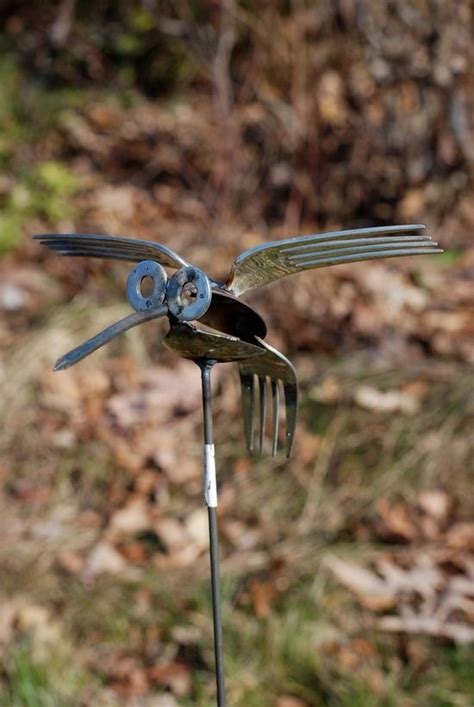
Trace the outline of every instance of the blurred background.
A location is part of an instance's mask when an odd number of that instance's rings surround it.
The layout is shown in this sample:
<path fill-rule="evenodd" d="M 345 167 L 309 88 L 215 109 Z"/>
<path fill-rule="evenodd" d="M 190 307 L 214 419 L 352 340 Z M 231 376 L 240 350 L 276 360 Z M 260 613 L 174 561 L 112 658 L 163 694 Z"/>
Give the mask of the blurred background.
<path fill-rule="evenodd" d="M 140 237 L 165 243 L 218 278 L 225 275 L 233 258 L 244 249 L 269 240 L 324 230 L 401 223 L 425 223 L 445 254 L 339 266 L 288 278 L 247 298 L 269 322 L 269 340 L 291 358 L 300 374 L 302 403 L 293 459 L 245 456 L 237 371 L 229 364 L 215 369 L 215 411 L 220 493 L 219 506 L 229 704 L 249 707 L 374 706 L 467 706 L 473 704 L 474 581 L 473 462 L 474 86 L 473 13 L 471 0 L 211 1 L 114 0 L 39 2 L 5 0 L 1 3 L 0 70 L 0 528 L 0 704 L 10 707 L 214 705 L 214 684 L 206 522 L 201 486 L 200 376 L 193 364 L 175 359 L 159 345 L 164 329 L 158 322 L 138 328 L 69 371 L 52 374 L 51 365 L 61 354 L 130 310 L 125 299 L 126 263 L 55 257 L 30 239 L 35 232 L 76 231 Z"/>

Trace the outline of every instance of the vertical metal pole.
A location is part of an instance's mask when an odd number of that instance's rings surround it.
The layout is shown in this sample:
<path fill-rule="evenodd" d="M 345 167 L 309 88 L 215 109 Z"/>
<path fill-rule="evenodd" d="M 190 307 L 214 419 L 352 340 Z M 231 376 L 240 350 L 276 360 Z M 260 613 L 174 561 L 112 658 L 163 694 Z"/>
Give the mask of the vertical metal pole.
<path fill-rule="evenodd" d="M 211 400 L 211 369 L 216 362 L 212 360 L 198 361 L 201 371 L 204 430 L 204 482 L 205 498 L 208 511 L 210 546 L 210 557 L 214 635 L 215 669 L 216 673 L 217 701 L 218 707 L 226 707 L 223 642 L 223 635 L 221 613 L 218 536 L 216 506 L 217 508 L 217 493 Z"/>

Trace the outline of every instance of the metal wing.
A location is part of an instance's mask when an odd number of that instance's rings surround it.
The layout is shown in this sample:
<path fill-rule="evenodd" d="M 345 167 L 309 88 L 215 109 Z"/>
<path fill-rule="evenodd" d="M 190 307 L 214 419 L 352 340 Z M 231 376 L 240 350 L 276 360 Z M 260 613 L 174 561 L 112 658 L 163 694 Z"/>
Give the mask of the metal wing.
<path fill-rule="evenodd" d="M 109 258 L 120 259 L 130 261 L 138 261 L 151 259 L 166 267 L 177 269 L 190 264 L 169 248 L 155 242 L 126 238 L 86 234 L 57 234 L 53 233 L 36 235 L 33 237 L 59 255 Z"/>
<path fill-rule="evenodd" d="M 237 296 L 248 290 L 265 285 L 279 278 L 306 270 L 342 263 L 400 256 L 436 253 L 443 252 L 431 238 L 423 233 L 424 225 L 399 225 L 330 232 L 292 238 L 260 245 L 243 252 L 235 260 L 226 283 L 226 288 Z"/>

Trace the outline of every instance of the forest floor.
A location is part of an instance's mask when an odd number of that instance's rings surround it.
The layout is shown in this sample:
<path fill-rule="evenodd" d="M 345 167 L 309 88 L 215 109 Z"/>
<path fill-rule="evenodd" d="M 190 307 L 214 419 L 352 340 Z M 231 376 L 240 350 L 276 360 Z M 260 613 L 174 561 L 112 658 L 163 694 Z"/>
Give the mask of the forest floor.
<path fill-rule="evenodd" d="M 9 58 L 0 68 L 0 105 L 11 106 L 1 114 L 0 231 L 0 354 L 0 484 L 0 705 L 7 707 L 113 706 L 166 707 L 215 704 L 206 512 L 202 502 L 200 381 L 193 363 L 175 360 L 158 344 L 164 328 L 157 323 L 141 327 L 71 370 L 54 374 L 50 367 L 62 353 L 129 311 L 123 294 L 128 267 L 116 262 L 59 259 L 29 239 L 34 232 L 79 230 L 160 240 L 219 277 L 239 252 L 262 241 L 287 236 L 292 210 L 281 227 L 264 227 L 264 216 L 253 225 L 254 205 L 241 217 L 213 218 L 214 194 L 195 166 L 210 160 L 205 137 L 212 119 L 205 98 L 194 93 L 159 105 L 135 92 L 47 91 L 30 84 Z M 474 455 L 473 294 L 474 249 L 453 237 L 457 225 L 450 224 L 448 248 L 441 256 L 339 266 L 289 279 L 248 298 L 269 322 L 268 340 L 292 358 L 302 382 L 300 416 L 293 457 L 245 456 L 237 373 L 230 364 L 215 368 L 215 401 L 226 669 L 230 705 L 244 707 L 416 707 L 472 707 L 474 698 L 474 537 L 472 476 Z M 443 244 L 443 230 L 436 226 L 429 232 Z M 315 223 L 307 219 L 298 232 L 310 232 Z M 40 104 L 32 124 L 27 107 Z M 410 213 L 419 192 L 402 206 Z M 159 169 L 167 175 L 151 187 Z"/>

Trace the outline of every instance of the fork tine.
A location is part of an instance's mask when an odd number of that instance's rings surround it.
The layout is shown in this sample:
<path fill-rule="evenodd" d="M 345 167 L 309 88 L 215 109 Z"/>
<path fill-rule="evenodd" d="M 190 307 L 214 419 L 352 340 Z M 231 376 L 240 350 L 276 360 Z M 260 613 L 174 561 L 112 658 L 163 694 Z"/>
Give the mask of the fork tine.
<path fill-rule="evenodd" d="M 266 404 L 266 393 L 268 382 L 271 382 L 273 419 L 272 423 L 272 455 L 277 454 L 280 420 L 280 386 L 283 387 L 285 397 L 286 419 L 286 449 L 288 456 L 291 451 L 296 424 L 298 397 L 298 383 L 295 369 L 289 360 L 272 346 L 263 341 L 260 337 L 256 336 L 255 341 L 265 350 L 262 355 L 251 360 L 239 363 L 239 368 L 242 390 L 244 417 L 244 427 L 248 450 L 252 451 L 254 446 L 255 410 L 255 402 L 257 384 L 255 378 L 258 377 L 259 382 L 260 442 L 262 446 L 265 426 Z"/>
<path fill-rule="evenodd" d="M 272 444 L 272 454 L 273 458 L 276 454 L 278 449 L 278 432 L 279 426 L 280 404 L 280 394 L 279 385 L 277 380 L 272 379 L 271 382 L 272 397 L 273 411 L 273 421 Z"/>
<path fill-rule="evenodd" d="M 285 253 L 290 259 L 296 261 L 327 254 L 337 253 L 344 254 L 348 251 L 361 252 L 380 249 L 381 250 L 400 248 L 437 247 L 437 242 L 425 236 L 398 236 L 387 238 L 367 238 L 347 239 L 322 243 L 316 247 L 313 245 L 303 245 L 285 249 Z"/>
<path fill-rule="evenodd" d="M 249 374 L 240 372 L 241 389 L 244 421 L 244 429 L 246 444 L 248 451 L 253 451 L 254 445 L 254 425 L 255 403 L 255 395 L 254 374 Z"/>
<path fill-rule="evenodd" d="M 265 427 L 266 413 L 266 376 L 258 376 L 259 388 L 259 413 L 260 417 L 259 434 L 259 452 L 262 453 Z"/>
<path fill-rule="evenodd" d="M 290 455 L 293 443 L 297 417 L 298 395 L 298 390 L 297 383 L 284 383 L 284 384 L 286 419 L 286 438 L 287 448 L 286 446 L 287 457 L 291 456 Z"/>
<path fill-rule="evenodd" d="M 132 260 L 145 260 L 151 257 L 149 254 L 136 250 L 132 252 L 120 249 L 97 249 L 99 248 L 90 249 L 86 248 L 82 249 L 70 249 L 66 246 L 56 249 L 56 253 L 62 256 L 79 257 L 110 258 L 129 261 Z"/>
<path fill-rule="evenodd" d="M 114 258 L 135 261 L 147 259 L 155 260 L 167 267 L 178 268 L 188 263 L 168 247 L 158 243 L 128 238 L 104 236 L 92 234 L 64 234 L 46 233 L 32 236 L 45 246 L 61 255 L 98 257 L 105 258 Z"/>
<path fill-rule="evenodd" d="M 51 241 L 45 239 L 42 243 L 60 255 L 87 257 L 107 257 L 120 258 L 132 260 L 135 258 L 143 259 L 152 258 L 154 255 L 152 248 L 147 248 L 139 244 L 134 244 L 128 245 L 117 243 L 88 243 L 78 239 L 76 242 L 58 239 Z"/>
<path fill-rule="evenodd" d="M 300 261 L 294 263 L 294 267 L 298 270 L 314 269 L 318 267 L 323 267 L 327 265 L 351 262 L 355 262 L 408 255 L 434 254 L 442 252 L 442 249 L 427 244 L 419 247 L 410 247 L 407 245 L 402 248 L 396 248 L 395 246 L 385 250 L 380 246 L 376 249 L 366 249 L 359 251 L 355 248 L 349 248 L 344 251 L 340 250 L 327 251 L 323 256 L 310 259 L 312 254 L 308 254 L 308 259 Z"/>

